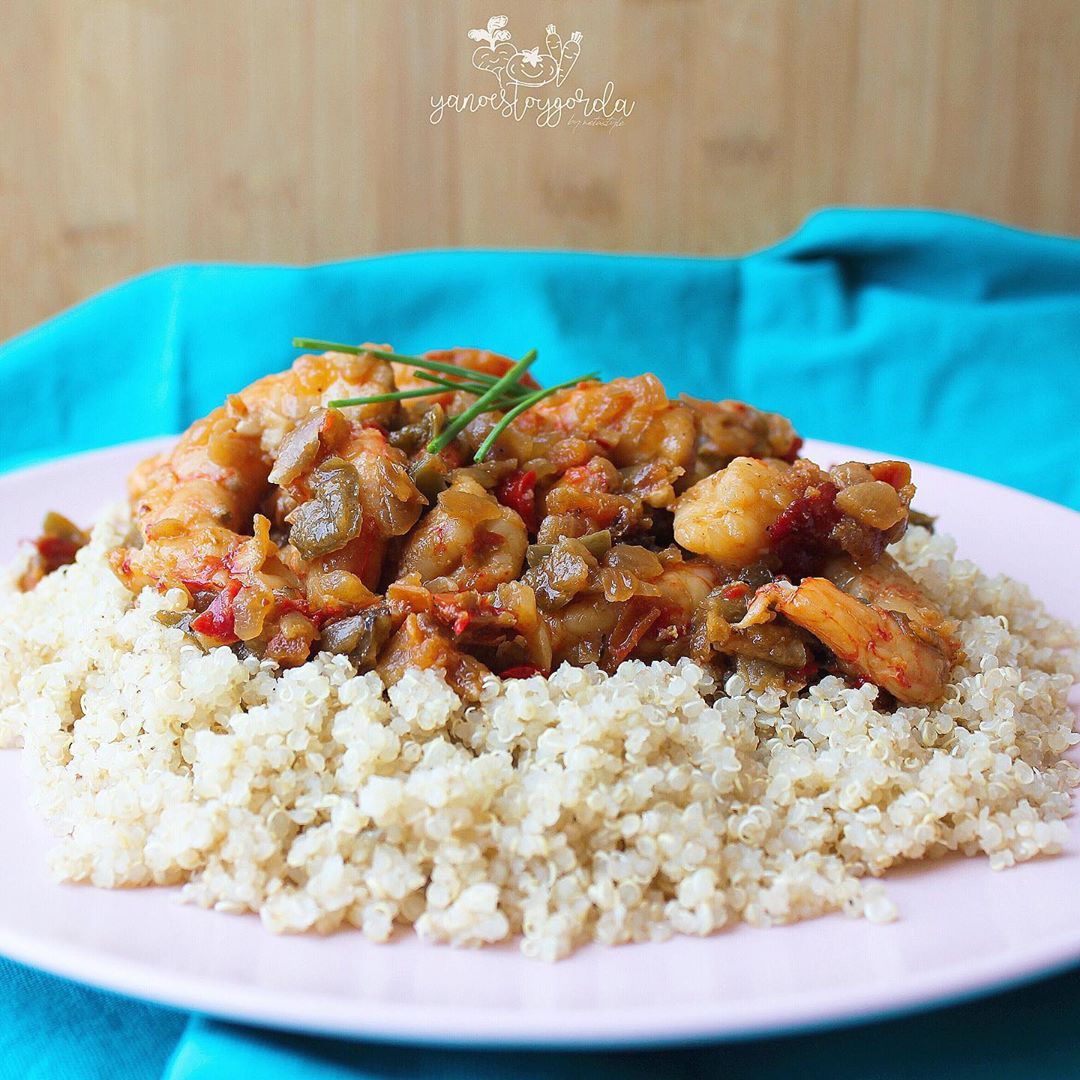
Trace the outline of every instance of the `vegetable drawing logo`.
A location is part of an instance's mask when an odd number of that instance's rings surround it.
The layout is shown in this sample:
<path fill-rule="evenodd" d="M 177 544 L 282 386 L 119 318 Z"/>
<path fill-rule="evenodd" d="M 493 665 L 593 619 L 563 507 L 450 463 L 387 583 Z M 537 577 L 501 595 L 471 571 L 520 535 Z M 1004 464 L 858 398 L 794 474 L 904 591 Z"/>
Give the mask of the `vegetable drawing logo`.
<path fill-rule="evenodd" d="M 547 25 L 544 44 L 519 49 L 513 41 L 506 14 L 489 18 L 485 27 L 467 30 L 468 39 L 478 43 L 472 55 L 472 67 L 492 74 L 497 82 L 497 92 L 489 94 L 446 94 L 431 98 L 430 123 L 439 124 L 447 111 L 458 113 L 488 111 L 519 121 L 531 115 L 540 127 L 557 127 L 565 117 L 569 126 L 591 126 L 611 128 L 621 126 L 633 111 L 636 102 L 615 95 L 614 83 L 609 80 L 599 95 L 589 95 L 581 86 L 566 94 L 542 95 L 533 92 L 544 87 L 561 89 L 574 68 L 581 50 L 582 32 L 574 30 L 565 42 L 554 24 Z"/>
<path fill-rule="evenodd" d="M 508 17 L 500 14 L 488 20 L 486 29 L 471 29 L 467 36 L 474 41 L 486 42 L 474 51 L 472 61 L 475 68 L 493 72 L 501 88 L 506 81 L 520 86 L 539 87 L 553 82 L 560 87 L 572 69 L 580 52 L 581 32 L 575 31 L 564 45 L 553 23 L 546 28 L 545 52 L 541 53 L 540 45 L 519 51 L 511 42 L 511 32 L 507 29 Z"/>

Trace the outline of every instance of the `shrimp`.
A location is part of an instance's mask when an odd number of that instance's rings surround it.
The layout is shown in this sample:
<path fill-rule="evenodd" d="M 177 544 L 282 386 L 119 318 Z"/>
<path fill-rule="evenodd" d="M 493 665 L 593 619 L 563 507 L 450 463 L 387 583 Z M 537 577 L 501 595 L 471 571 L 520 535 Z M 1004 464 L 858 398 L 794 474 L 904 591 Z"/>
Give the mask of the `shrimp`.
<path fill-rule="evenodd" d="M 500 377 L 514 365 L 515 361 L 505 356 L 485 350 L 465 348 L 426 352 L 424 358 L 461 368 L 461 378 L 467 378 L 470 371 Z M 405 400 L 401 404 L 403 412 L 413 421 L 436 405 L 440 405 L 448 412 L 462 412 L 475 398 L 464 391 L 445 390 L 445 393 Z M 403 363 L 392 362 L 394 381 L 398 390 L 433 389 L 433 384 L 420 376 L 419 370 Z M 539 385 L 526 371 L 520 380 L 521 385 L 533 389 L 539 389 Z M 444 373 L 441 377 L 457 382 L 456 376 Z"/>
<path fill-rule="evenodd" d="M 317 632 L 306 608 L 304 577 L 309 568 L 269 538 L 270 522 L 259 512 L 270 483 L 301 484 L 311 466 L 316 468 L 324 435 L 351 460 L 338 458 L 339 467 L 325 470 L 307 489 L 287 491 L 283 500 L 299 513 L 308 504 L 308 532 L 319 536 L 319 557 L 339 549 L 359 535 L 362 490 L 370 502 L 384 496 L 383 481 L 406 507 L 404 531 L 416 520 L 424 501 L 416 490 L 404 491 L 405 469 L 395 473 L 370 460 L 390 449 L 384 435 L 369 425 L 392 421 L 395 402 L 344 407 L 340 412 L 319 408 L 335 398 L 384 392 L 394 387 L 390 364 L 370 355 L 329 354 L 300 357 L 289 371 L 259 380 L 187 430 L 170 455 L 153 460 L 135 472 L 132 483 L 134 518 L 143 539 L 140 547 L 119 548 L 110 553 L 111 566 L 128 589 L 181 587 L 213 599 L 192 626 L 215 641 L 251 640 L 271 634 L 268 654 L 288 663 L 302 662 Z M 370 599 L 363 582 L 337 579 L 337 594 L 350 596 L 354 607 Z M 299 425 L 305 427 L 304 438 L 290 439 Z M 327 524 L 327 506 L 340 518 Z"/>
<path fill-rule="evenodd" d="M 724 469 L 696 483 L 679 497 L 674 507 L 674 534 L 679 545 L 731 568 L 742 568 L 764 558 L 795 579 L 820 570 L 827 559 L 845 552 L 863 569 L 875 563 L 888 545 L 900 539 L 907 527 L 909 504 L 916 488 L 910 483 L 910 469 L 901 462 L 884 461 L 869 465 L 849 461 L 827 472 L 805 458 L 789 463 L 780 460 L 737 457 Z"/>
<path fill-rule="evenodd" d="M 618 378 L 609 383 L 584 383 L 553 394 L 522 415 L 511 427 L 519 432 L 532 434 L 540 444 L 566 439 L 584 440 L 592 443 L 618 467 L 631 466 L 647 462 L 659 462 L 682 473 L 689 465 L 693 454 L 695 427 L 690 410 L 683 404 L 669 401 L 662 385 L 653 374 L 632 378 Z"/>
<path fill-rule="evenodd" d="M 513 510 L 500 504 L 481 484 L 471 477 L 458 472 L 449 487 L 439 495 L 436 506 L 410 536 L 401 556 L 399 578 L 414 573 L 433 593 L 468 590 L 488 591 L 498 584 L 515 580 L 521 572 L 528 544 L 528 535 L 522 518 Z"/>
<path fill-rule="evenodd" d="M 840 557 L 832 560 L 824 566 L 823 575 L 844 592 L 861 601 L 904 616 L 915 632 L 931 641 L 942 637 L 951 638 L 956 628 L 955 623 L 943 615 L 918 585 L 890 555 L 886 554 L 868 568 L 859 568 L 850 558 Z"/>
<path fill-rule="evenodd" d="M 769 552 L 772 546 L 771 528 L 796 497 L 785 482 L 789 467 L 781 461 L 738 456 L 725 469 L 699 481 L 682 495 L 674 505 L 674 536 L 677 543 L 686 550 L 705 556 L 726 567 L 741 568 L 758 561 Z"/>
<path fill-rule="evenodd" d="M 146 458 L 137 465 L 128 476 L 127 484 L 129 497 L 133 504 L 138 500 L 158 482 L 158 473 L 168 462 L 169 455 L 162 452 Z"/>
<path fill-rule="evenodd" d="M 842 586 L 824 577 L 807 577 L 797 586 L 781 579 L 758 589 L 743 620 L 735 626 L 739 630 L 770 621 L 774 611 L 818 638 L 837 658 L 843 670 L 883 688 L 904 704 L 928 705 L 942 697 L 951 670 L 961 653 L 954 635 L 956 625 L 942 615 L 918 587 L 890 558 L 880 570 L 861 572 L 847 559 L 832 564 L 829 571 Z"/>
<path fill-rule="evenodd" d="M 242 539 L 239 534 L 257 510 L 269 470 L 256 435 L 238 432 L 237 417 L 227 406 L 219 408 L 191 426 L 168 457 L 135 472 L 132 485 L 134 519 L 144 540 L 141 548 L 118 548 L 109 555 L 114 570 L 127 587 L 136 592 L 148 585 L 183 585 L 186 580 L 208 584 L 220 575 L 221 566 Z"/>
<path fill-rule="evenodd" d="M 678 560 L 671 561 L 659 578 L 652 582 L 658 589 L 668 614 L 673 619 L 688 620 L 695 609 L 724 576 L 720 570 L 705 560 Z"/>
<path fill-rule="evenodd" d="M 229 404 L 242 418 L 238 426 L 244 433 L 257 433 L 264 453 L 275 456 L 284 438 L 316 409 L 334 400 L 385 394 L 395 390 L 394 372 L 389 362 L 370 354 L 349 354 L 329 352 L 319 355 L 305 355 L 298 358 L 289 370 L 260 379 L 229 399 Z M 397 412 L 397 402 L 390 401 L 343 407 L 342 412 L 345 418 L 357 424 L 390 426 Z"/>
<path fill-rule="evenodd" d="M 189 428 L 168 457 L 160 455 L 134 471 L 131 484 L 135 516 L 145 542 L 205 527 L 235 532 L 245 529 L 264 495 L 274 455 L 294 426 L 327 400 L 393 388 L 391 366 L 378 358 L 329 353 L 322 356 L 301 356 L 289 371 L 260 379 Z M 349 407 L 343 415 L 356 422 L 387 420 L 394 403 Z"/>

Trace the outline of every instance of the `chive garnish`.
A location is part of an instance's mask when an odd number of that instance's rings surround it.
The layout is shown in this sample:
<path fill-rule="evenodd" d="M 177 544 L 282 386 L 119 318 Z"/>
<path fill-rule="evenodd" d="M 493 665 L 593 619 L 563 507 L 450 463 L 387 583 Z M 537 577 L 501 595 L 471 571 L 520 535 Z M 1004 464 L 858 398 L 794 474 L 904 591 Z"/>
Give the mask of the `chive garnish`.
<path fill-rule="evenodd" d="M 538 350 L 532 349 L 518 361 L 466 410 L 453 419 L 442 432 L 427 445 L 427 453 L 438 454 L 475 418 L 483 413 L 499 407 L 499 403 L 505 401 L 507 387 L 515 385 L 520 377 L 536 359 Z"/>
<path fill-rule="evenodd" d="M 599 374 L 594 372 L 565 381 L 531 393 L 507 411 L 477 449 L 474 455 L 474 462 L 481 463 L 498 438 L 517 417 L 542 400 L 560 390 L 577 385 L 582 382 L 595 380 Z"/>
<path fill-rule="evenodd" d="M 435 384 L 443 388 L 457 391 L 462 390 L 478 396 L 482 394 L 488 389 L 487 385 L 480 384 L 467 380 L 456 381 L 440 377 L 424 371 L 417 371 L 417 377 Z M 526 396 L 531 390 L 519 385 L 507 389 L 509 393 L 516 397 Z"/>
<path fill-rule="evenodd" d="M 443 431 L 428 443 L 426 450 L 431 455 L 438 455 L 477 417 L 485 412 L 502 411 L 503 415 L 475 452 L 474 461 L 479 464 L 490 451 L 499 437 L 516 418 L 540 401 L 560 390 L 598 379 L 598 373 L 594 372 L 572 378 L 543 389 L 534 389 L 521 385 L 520 378 L 537 358 L 537 350 L 532 350 L 499 377 L 422 357 L 415 357 L 375 348 L 337 343 L 317 339 L 293 338 L 295 348 L 363 355 L 368 354 L 418 369 L 417 376 L 431 383 L 431 388 L 420 388 L 331 401 L 328 406 L 335 408 L 389 402 L 442 394 L 447 390 L 460 390 L 476 396 L 476 401 L 462 413 L 451 419 Z M 431 372 L 456 376 L 452 381 Z"/>
<path fill-rule="evenodd" d="M 436 395 L 444 393 L 444 390 L 438 387 L 433 387 L 389 392 L 382 394 L 351 398 L 333 400 L 327 403 L 329 408 L 340 408 L 357 405 L 374 404 Z"/>
<path fill-rule="evenodd" d="M 371 355 L 384 359 L 417 368 L 444 373 L 461 375 L 464 369 L 450 364 L 446 364 L 423 357 L 417 357 L 394 353 L 390 351 L 305 338 L 293 338 L 293 348 L 337 352 L 355 355 Z M 496 377 L 482 372 L 469 371 L 469 376 L 472 381 L 492 385 L 497 381 Z"/>

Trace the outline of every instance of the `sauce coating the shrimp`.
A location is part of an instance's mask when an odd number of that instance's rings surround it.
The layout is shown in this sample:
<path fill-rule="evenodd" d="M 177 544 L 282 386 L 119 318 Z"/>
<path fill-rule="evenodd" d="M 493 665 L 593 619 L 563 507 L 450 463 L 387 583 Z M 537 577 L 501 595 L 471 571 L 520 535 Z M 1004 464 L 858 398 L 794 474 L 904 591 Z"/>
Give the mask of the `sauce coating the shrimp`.
<path fill-rule="evenodd" d="M 417 574 L 427 588 L 435 592 L 475 590 L 490 591 L 495 585 L 517 579 L 524 562 L 528 541 L 525 525 L 518 512 L 502 505 L 476 481 L 467 476 L 459 476 L 438 498 L 437 505 L 413 533 L 402 553 L 400 571 L 402 575 Z"/>
<path fill-rule="evenodd" d="M 261 513 L 272 475 L 293 507 L 290 538 L 320 536 L 321 547 L 306 547 L 310 561 L 340 551 L 363 535 L 363 521 L 368 521 L 366 542 L 353 548 L 363 568 L 382 561 L 371 549 L 396 530 L 385 528 L 388 511 L 364 514 L 362 491 L 385 503 L 394 497 L 410 506 L 410 520 L 396 532 L 408 531 L 424 502 L 399 461 L 396 487 L 380 482 L 391 471 L 378 460 L 391 451 L 376 425 L 392 422 L 395 402 L 326 410 L 326 403 L 337 398 L 383 394 L 394 387 L 391 365 L 378 357 L 330 353 L 300 358 L 288 372 L 260 379 L 188 429 L 168 457 L 157 457 L 136 471 L 132 479 L 133 512 L 142 546 L 116 549 L 109 557 L 115 572 L 133 592 L 145 587 L 186 589 L 195 603 L 210 596 L 207 610 L 191 621 L 192 628 L 212 642 L 261 641 L 267 655 L 284 664 L 302 663 L 308 656 L 320 622 L 330 615 L 350 614 L 372 597 L 355 565 L 347 570 L 356 582 L 337 580 L 345 588 L 327 602 L 326 589 L 319 591 L 314 608 L 305 585 L 308 571 L 322 569 L 297 558 L 294 545 L 270 538 L 271 520 Z M 341 452 L 340 469 L 327 468 L 326 448 Z"/>
<path fill-rule="evenodd" d="M 481 411 L 439 439 L 448 422 L 474 404 L 484 381 L 504 376 L 515 362 L 481 349 L 452 349 L 425 354 L 439 373 L 435 384 L 406 360 L 360 352 L 301 356 L 288 371 L 258 380 L 189 428 L 171 453 L 148 460 L 129 479 L 137 541 L 110 554 L 113 568 L 128 588 L 185 589 L 191 602 L 181 624 L 206 646 L 227 645 L 290 667 L 325 648 L 394 682 L 408 666 L 437 667 L 464 697 L 477 697 L 488 673 L 547 673 L 560 663 L 599 664 L 610 671 L 628 659 L 656 660 L 690 655 L 722 674 L 735 667 L 753 683 L 795 692 L 823 669 L 873 681 L 902 703 L 927 703 L 943 695 L 958 650 L 952 625 L 885 552 L 906 528 L 914 486 L 903 462 L 846 463 L 827 470 L 797 456 L 801 443 L 787 419 L 735 401 L 672 400 L 652 374 L 565 386 L 498 426 L 499 412 Z M 491 451 L 480 465 L 471 459 L 486 439 Z M 372 399 L 336 408 L 331 401 Z"/>
<path fill-rule="evenodd" d="M 844 587 L 822 577 L 806 577 L 798 586 L 786 581 L 773 581 L 758 590 L 739 629 L 768 621 L 774 611 L 818 638 L 833 653 L 842 669 L 885 689 L 903 704 L 927 705 L 942 697 L 951 669 L 959 657 L 959 646 L 953 635 L 954 629 L 910 578 L 891 560 L 884 574 L 861 573 L 846 560 L 832 570 Z"/>

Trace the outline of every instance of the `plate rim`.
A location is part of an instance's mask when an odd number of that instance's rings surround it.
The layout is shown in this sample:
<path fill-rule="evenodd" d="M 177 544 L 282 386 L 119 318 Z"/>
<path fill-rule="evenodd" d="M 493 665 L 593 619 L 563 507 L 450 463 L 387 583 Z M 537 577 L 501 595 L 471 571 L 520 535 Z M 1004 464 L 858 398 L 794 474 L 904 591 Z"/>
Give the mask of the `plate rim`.
<path fill-rule="evenodd" d="M 584 1023 L 572 1013 L 559 1014 L 560 1031 L 553 1031 L 550 1013 L 533 1022 L 528 1012 L 492 1013 L 479 1025 L 476 1012 L 426 1006 L 422 1027 L 399 1018 L 415 1006 L 364 1003 L 364 1023 L 346 1015 L 342 999 L 305 992 L 301 1000 L 328 1010 L 321 1017 L 308 1009 L 286 1016 L 277 992 L 245 984 L 175 973 L 147 983 L 148 965 L 112 958 L 105 978 L 91 949 L 65 947 L 71 959 L 58 959 L 49 947 L 35 948 L 13 943 L 13 936 L 0 927 L 0 956 L 102 992 L 218 1020 L 300 1035 L 434 1048 L 490 1050 L 603 1050 L 665 1048 L 741 1042 L 854 1028 L 925 1013 L 1015 990 L 1080 968 L 1080 932 L 1068 953 L 1049 945 L 1037 951 L 1023 951 L 1021 960 L 1006 973 L 995 960 L 949 968 L 947 980 L 938 972 L 907 979 L 904 994 L 860 992 L 859 1005 L 851 992 L 837 993 L 835 1001 L 825 1000 L 780 1025 L 763 1020 L 716 1022 L 716 1002 L 687 1010 L 686 1019 L 673 1026 L 669 1018 L 650 1027 L 644 1005 L 633 1011 L 608 1006 L 589 1011 Z M 513 1015 L 515 1032 L 500 1031 L 504 1015 Z M 642 1025 L 630 1035 L 624 1029 L 628 1015 Z M 234 996 L 240 988 L 248 1000 Z"/>

